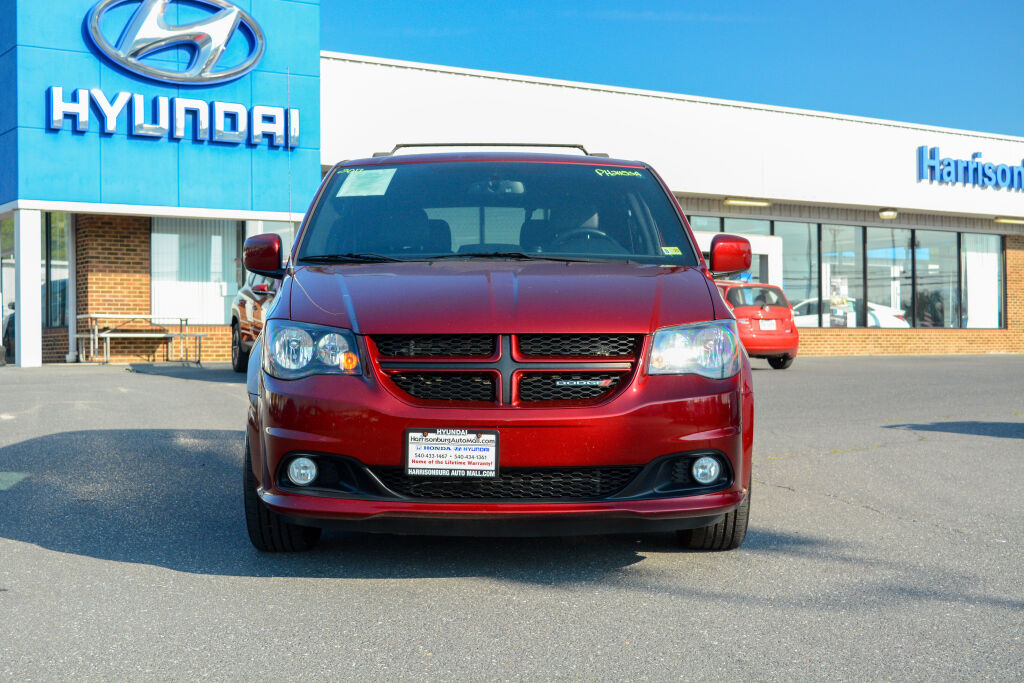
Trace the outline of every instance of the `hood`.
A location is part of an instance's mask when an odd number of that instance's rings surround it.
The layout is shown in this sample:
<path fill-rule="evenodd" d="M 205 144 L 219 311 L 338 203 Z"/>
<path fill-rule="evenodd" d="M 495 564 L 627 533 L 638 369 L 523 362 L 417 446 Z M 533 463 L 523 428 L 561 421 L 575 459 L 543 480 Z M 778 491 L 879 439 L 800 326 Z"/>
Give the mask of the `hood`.
<path fill-rule="evenodd" d="M 484 261 L 437 261 L 304 267 L 296 270 L 290 291 L 290 315 L 293 320 L 352 329 L 361 334 L 500 333 L 623 333 L 646 334 L 660 327 L 714 319 L 714 308 L 704 273 L 694 268 L 633 264 Z"/>

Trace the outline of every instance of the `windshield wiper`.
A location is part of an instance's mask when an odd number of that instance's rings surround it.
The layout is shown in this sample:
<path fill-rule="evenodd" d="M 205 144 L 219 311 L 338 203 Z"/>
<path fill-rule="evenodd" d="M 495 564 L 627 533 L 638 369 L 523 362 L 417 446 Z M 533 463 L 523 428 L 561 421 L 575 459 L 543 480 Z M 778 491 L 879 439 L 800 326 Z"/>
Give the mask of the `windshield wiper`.
<path fill-rule="evenodd" d="M 329 254 L 309 255 L 300 257 L 300 261 L 315 263 L 367 263 L 390 262 L 402 262 L 406 260 L 375 253 L 365 253 L 351 253 Z"/>
<path fill-rule="evenodd" d="M 425 257 L 426 260 L 451 259 L 479 259 L 502 258 L 524 260 L 539 260 L 569 262 L 593 262 L 593 259 L 548 255 L 537 253 L 529 253 L 518 251 L 505 251 L 499 252 L 473 252 L 446 254 Z"/>

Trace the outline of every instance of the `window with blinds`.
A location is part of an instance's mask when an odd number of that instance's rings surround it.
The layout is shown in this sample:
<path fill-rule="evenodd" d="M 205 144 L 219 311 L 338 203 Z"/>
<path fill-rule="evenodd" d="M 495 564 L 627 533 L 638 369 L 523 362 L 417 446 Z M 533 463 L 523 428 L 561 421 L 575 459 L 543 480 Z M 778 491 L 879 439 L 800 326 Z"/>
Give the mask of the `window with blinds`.
<path fill-rule="evenodd" d="M 230 307 L 244 276 L 240 261 L 243 230 L 241 222 L 227 220 L 212 220 L 153 218 L 151 238 L 151 312 L 153 316 L 173 318 L 188 317 L 190 324 L 228 324 L 230 320 Z"/>

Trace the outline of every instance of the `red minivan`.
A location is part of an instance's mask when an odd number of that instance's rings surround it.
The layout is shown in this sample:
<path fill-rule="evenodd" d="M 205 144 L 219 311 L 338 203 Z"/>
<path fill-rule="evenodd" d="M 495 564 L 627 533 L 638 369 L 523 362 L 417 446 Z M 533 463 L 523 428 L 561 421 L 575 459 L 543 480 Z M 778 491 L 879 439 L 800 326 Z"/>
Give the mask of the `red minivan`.
<path fill-rule="evenodd" d="M 740 339 L 749 356 L 767 359 L 773 369 L 785 369 L 791 366 L 798 352 L 799 336 L 794 320 L 792 307 L 780 288 L 771 285 L 721 281 L 716 283 L 726 302 L 735 315 Z"/>
<path fill-rule="evenodd" d="M 249 359 L 244 498 L 249 537 L 260 551 L 309 549 L 326 526 L 367 532 L 480 535 L 542 535 L 675 531 L 685 548 L 732 549 L 742 544 L 749 518 L 753 425 L 752 381 L 733 318 L 711 277 L 749 269 L 750 245 L 742 238 L 719 234 L 706 264 L 676 201 L 657 174 L 644 163 L 598 157 L 518 153 L 418 154 L 344 162 L 328 172 L 286 260 L 277 235 L 250 236 L 243 249 L 246 269 L 281 282 Z"/>

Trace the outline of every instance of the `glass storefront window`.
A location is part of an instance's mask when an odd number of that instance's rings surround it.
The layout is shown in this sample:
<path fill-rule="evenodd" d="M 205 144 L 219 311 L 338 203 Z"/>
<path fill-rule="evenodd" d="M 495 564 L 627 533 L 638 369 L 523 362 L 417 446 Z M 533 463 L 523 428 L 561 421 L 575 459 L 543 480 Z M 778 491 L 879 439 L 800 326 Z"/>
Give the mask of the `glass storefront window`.
<path fill-rule="evenodd" d="M 997 328 L 1003 325 L 1004 306 L 1003 279 L 1002 238 L 998 235 L 988 235 L 964 233 L 961 238 L 961 278 L 963 308 L 962 327 L 969 328 Z"/>
<path fill-rule="evenodd" d="M 781 238 L 783 246 L 783 290 L 794 308 L 794 319 L 798 327 L 819 327 L 818 302 L 819 264 L 817 244 L 817 224 L 776 221 L 775 226 L 775 235 Z"/>
<path fill-rule="evenodd" d="M 244 277 L 238 260 L 241 238 L 244 231 L 241 223 L 234 221 L 153 218 L 151 237 L 151 314 L 161 319 L 188 318 L 190 324 L 229 324 L 231 303 Z"/>
<path fill-rule="evenodd" d="M 724 232 L 732 234 L 761 235 L 771 235 L 771 221 L 758 219 L 724 218 Z M 751 267 L 746 273 L 734 278 L 745 282 L 766 283 L 768 279 L 768 255 L 753 253 Z"/>
<path fill-rule="evenodd" d="M 262 229 L 264 233 L 271 233 L 280 235 L 282 243 L 282 253 L 285 259 L 289 258 L 294 240 L 295 232 L 295 224 L 289 222 L 271 221 L 265 221 L 262 225 Z"/>
<path fill-rule="evenodd" d="M 736 234 L 771 235 L 771 221 L 767 220 L 753 219 L 729 218 L 724 218 L 724 232 Z"/>
<path fill-rule="evenodd" d="M 867 249 L 866 253 L 868 290 L 867 327 L 908 328 L 912 317 L 912 280 L 911 231 L 907 229 L 893 229 L 869 227 L 867 231 Z"/>
<path fill-rule="evenodd" d="M 692 230 L 696 232 L 721 232 L 721 219 L 718 217 L 696 216 L 689 216 L 689 223 Z"/>
<path fill-rule="evenodd" d="M 865 326 L 863 280 L 863 227 L 857 226 L 823 224 L 821 234 L 821 248 L 823 305 L 827 304 L 827 309 L 823 310 L 822 323 L 823 327 L 850 327 Z"/>
<path fill-rule="evenodd" d="M 70 216 L 65 213 L 50 213 L 45 216 L 43 235 L 42 253 L 44 260 L 43 278 L 42 317 L 44 327 L 59 328 L 67 326 L 67 291 L 69 268 L 67 244 Z"/>
<path fill-rule="evenodd" d="M 15 284 L 14 237 L 14 224 L 13 219 L 2 219 L 0 223 L 0 340 L 0 345 L 4 345 L 8 362 L 14 362 L 11 342 L 13 334 L 12 326 L 14 321 L 13 316 L 14 312 L 11 306 L 14 302 Z"/>
<path fill-rule="evenodd" d="M 951 232 L 915 230 L 915 322 L 917 327 L 955 328 L 959 326 L 959 315 L 957 303 L 958 281 L 957 233 Z"/>
<path fill-rule="evenodd" d="M 702 216 L 690 216 L 689 221 L 695 231 L 718 232 L 720 224 L 726 232 L 754 235 L 772 235 L 781 238 L 783 289 L 792 304 L 796 324 L 800 327 L 954 328 L 1002 328 L 1006 324 L 1004 243 L 1001 235 L 843 225 Z M 756 282 L 767 269 L 756 254 L 751 270 L 736 278 Z"/>

